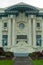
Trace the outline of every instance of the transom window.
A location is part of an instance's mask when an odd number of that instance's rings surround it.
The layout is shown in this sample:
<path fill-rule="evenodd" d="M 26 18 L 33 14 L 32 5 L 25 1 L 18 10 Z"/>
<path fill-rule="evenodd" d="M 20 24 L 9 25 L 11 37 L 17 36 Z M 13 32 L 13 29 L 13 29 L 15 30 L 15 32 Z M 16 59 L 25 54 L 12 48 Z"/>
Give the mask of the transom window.
<path fill-rule="evenodd" d="M 17 35 L 17 39 L 27 39 L 27 35 Z"/>
<path fill-rule="evenodd" d="M 36 35 L 36 44 L 37 46 L 41 46 L 41 35 Z"/>

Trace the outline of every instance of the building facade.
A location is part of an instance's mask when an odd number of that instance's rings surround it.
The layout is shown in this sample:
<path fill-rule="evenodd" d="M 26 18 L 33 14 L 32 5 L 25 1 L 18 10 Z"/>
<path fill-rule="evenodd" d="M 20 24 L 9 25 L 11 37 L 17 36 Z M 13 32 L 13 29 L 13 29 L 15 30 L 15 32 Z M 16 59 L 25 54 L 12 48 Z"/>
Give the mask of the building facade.
<path fill-rule="evenodd" d="M 0 10 L 0 47 L 4 47 L 2 48 L 6 51 L 10 51 L 16 53 L 31 53 L 37 51 L 42 51 L 43 49 L 43 9 L 37 8 L 33 6 L 25 4 L 26 3 L 19 3 L 15 5 L 7 8 L 2 9 L 1 7 Z"/>

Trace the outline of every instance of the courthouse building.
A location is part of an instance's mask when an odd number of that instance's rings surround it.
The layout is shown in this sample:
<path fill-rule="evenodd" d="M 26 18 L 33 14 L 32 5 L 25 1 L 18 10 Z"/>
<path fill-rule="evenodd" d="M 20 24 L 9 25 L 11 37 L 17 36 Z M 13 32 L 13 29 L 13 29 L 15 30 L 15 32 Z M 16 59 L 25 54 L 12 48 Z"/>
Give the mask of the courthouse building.
<path fill-rule="evenodd" d="M 32 6 L 21 2 L 22 3 L 19 3 L 15 5 L 8 7 L 4 8 L 0 8 L 0 47 L 4 47 L 2 48 L 6 51 L 10 51 L 16 53 L 29 53 L 37 51 L 42 51 L 43 49 L 43 9 Z"/>

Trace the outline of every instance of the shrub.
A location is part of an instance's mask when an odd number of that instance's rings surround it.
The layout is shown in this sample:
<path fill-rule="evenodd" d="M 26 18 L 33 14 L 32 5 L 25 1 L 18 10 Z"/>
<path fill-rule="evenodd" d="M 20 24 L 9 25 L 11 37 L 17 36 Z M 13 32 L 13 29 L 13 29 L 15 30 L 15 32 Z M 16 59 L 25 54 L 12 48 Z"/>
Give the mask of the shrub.
<path fill-rule="evenodd" d="M 43 60 L 43 52 L 32 52 L 34 53 L 30 53 L 29 55 L 33 60 L 37 59 L 41 59 L 42 58 Z"/>
<path fill-rule="evenodd" d="M 13 58 L 14 57 L 13 52 L 5 52 L 5 56 L 8 58 Z"/>

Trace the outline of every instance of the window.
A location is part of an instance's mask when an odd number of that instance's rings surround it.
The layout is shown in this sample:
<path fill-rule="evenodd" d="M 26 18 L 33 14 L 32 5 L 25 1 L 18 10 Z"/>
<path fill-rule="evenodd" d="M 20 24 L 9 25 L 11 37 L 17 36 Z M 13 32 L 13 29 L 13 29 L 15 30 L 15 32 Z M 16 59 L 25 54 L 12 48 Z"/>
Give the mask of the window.
<path fill-rule="evenodd" d="M 36 44 L 37 46 L 41 46 L 41 35 L 36 35 Z"/>
<path fill-rule="evenodd" d="M 27 35 L 17 35 L 17 39 L 27 39 Z"/>
<path fill-rule="evenodd" d="M 7 27 L 7 23 L 5 21 L 4 26 L 5 27 Z"/>
<path fill-rule="evenodd" d="M 22 23 L 20 23 L 19 26 L 20 29 L 24 29 L 25 25 Z"/>
<path fill-rule="evenodd" d="M 38 24 L 35 26 L 40 27 L 40 23 L 36 23 Z"/>
<path fill-rule="evenodd" d="M 3 35 L 2 38 L 2 45 L 5 46 L 6 45 L 7 46 L 8 39 L 8 35 Z"/>

